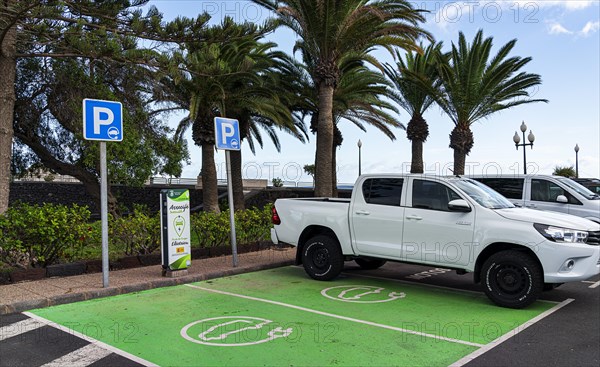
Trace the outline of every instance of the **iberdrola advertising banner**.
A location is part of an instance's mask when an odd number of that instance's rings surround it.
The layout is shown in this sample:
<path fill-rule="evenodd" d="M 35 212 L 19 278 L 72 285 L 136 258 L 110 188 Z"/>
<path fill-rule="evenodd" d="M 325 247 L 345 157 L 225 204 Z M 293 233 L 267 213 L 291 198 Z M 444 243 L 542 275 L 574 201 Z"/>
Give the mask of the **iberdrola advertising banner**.
<path fill-rule="evenodd" d="M 190 209 L 189 190 L 185 189 L 166 189 L 161 191 L 161 231 L 162 253 L 162 261 L 163 269 L 178 270 L 186 269 L 191 265 L 190 230 Z"/>

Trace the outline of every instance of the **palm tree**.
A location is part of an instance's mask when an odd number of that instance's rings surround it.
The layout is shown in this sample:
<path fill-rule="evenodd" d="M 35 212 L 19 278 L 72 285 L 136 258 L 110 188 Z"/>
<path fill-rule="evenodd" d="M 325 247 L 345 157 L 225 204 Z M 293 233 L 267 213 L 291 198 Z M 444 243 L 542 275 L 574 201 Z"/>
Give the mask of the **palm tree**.
<path fill-rule="evenodd" d="M 301 52 L 304 60 L 312 60 L 309 64 L 313 65 L 309 71 L 318 92 L 318 115 L 317 134 L 315 196 L 331 196 L 333 191 L 332 178 L 332 149 L 334 138 L 333 104 L 334 92 L 340 82 L 340 60 L 349 55 L 360 55 L 370 62 L 381 67 L 378 61 L 368 54 L 377 46 L 382 46 L 390 50 L 394 46 L 413 50 L 417 49 L 415 42 L 421 36 L 432 37 L 417 24 L 425 21 L 421 11 L 415 9 L 408 1 L 400 0 L 253 0 L 257 3 L 276 13 L 282 25 L 286 26 L 293 30 L 299 38 L 294 48 Z"/>
<path fill-rule="evenodd" d="M 365 125 L 370 125 L 381 131 L 393 141 L 396 137 L 391 128 L 406 128 L 387 111 L 397 112 L 394 106 L 382 97 L 390 97 L 389 92 L 390 83 L 380 72 L 369 69 L 361 58 L 350 57 L 342 60 L 340 70 L 341 74 L 339 84 L 334 93 L 333 102 L 334 136 L 332 147 L 332 183 L 333 187 L 332 196 L 337 196 L 337 183 L 336 160 L 337 150 L 343 142 L 343 135 L 339 127 L 343 121 L 349 121 L 363 131 L 367 131 Z M 297 108 L 306 115 L 310 115 L 310 128 L 313 133 L 317 133 L 318 119 L 317 92 L 312 80 L 308 75 L 307 71 L 311 65 L 298 65 L 298 69 L 294 73 L 296 80 L 303 85 L 298 88 L 301 92 L 303 104 Z"/>
<path fill-rule="evenodd" d="M 202 147 L 202 178 L 204 211 L 219 212 L 217 178 L 214 160 L 214 117 L 220 116 L 239 119 L 241 139 L 248 141 L 252 152 L 255 147 L 255 141 L 262 147 L 263 141 L 260 131 L 265 131 L 279 150 L 280 146 L 276 131 L 281 130 L 288 132 L 302 140 L 302 127 L 297 124 L 285 102 L 284 94 L 278 85 L 276 77 L 280 70 L 279 66 L 289 61 L 286 55 L 278 51 L 272 51 L 276 44 L 259 42 L 265 33 L 272 29 L 270 24 L 260 27 L 248 23 L 236 25 L 231 18 L 226 18 L 221 25 L 209 28 L 203 34 L 205 42 L 184 44 L 187 54 L 180 55 L 182 67 L 188 72 L 178 76 L 181 80 L 176 84 L 173 80 L 167 84 L 175 96 L 171 95 L 170 100 L 188 110 L 189 114 L 180 123 L 176 134 L 180 139 L 191 126 L 193 142 Z M 234 195 L 234 206 L 236 210 L 244 208 L 244 201 L 241 171 L 241 151 L 232 151 L 230 154 L 232 166 L 232 180 Z"/>
<path fill-rule="evenodd" d="M 429 133 L 428 125 L 423 115 L 435 101 L 434 95 L 439 94 L 441 83 L 438 72 L 438 59 L 445 57 L 441 53 L 442 43 L 431 44 L 423 50 L 423 54 L 408 52 L 404 60 L 397 50 L 396 55 L 397 62 L 395 67 L 386 63 L 385 73 L 393 84 L 394 88 L 390 93 L 392 99 L 411 116 L 410 120 L 407 125 L 406 132 L 407 138 L 412 142 L 411 173 L 423 173 L 423 143 L 427 140 Z"/>
<path fill-rule="evenodd" d="M 266 133 L 279 153 L 282 149 L 277 132 L 281 130 L 304 142 L 307 138 L 304 122 L 299 118 L 293 115 L 289 107 L 289 99 L 294 96 L 294 90 L 281 79 L 286 74 L 287 64 L 292 61 L 284 54 L 276 51 L 263 52 L 274 45 L 268 43 L 264 44 L 257 43 L 256 54 L 264 53 L 264 57 L 260 60 L 256 57 L 254 72 L 258 78 L 245 85 L 240 84 L 235 87 L 237 92 L 228 101 L 227 111 L 229 116 L 238 119 L 240 126 L 240 139 L 248 143 L 250 149 L 254 154 L 257 145 L 262 148 L 264 143 L 262 133 Z M 241 210 L 245 208 L 242 175 L 242 151 L 231 151 L 232 177 L 234 204 L 235 210 Z"/>
<path fill-rule="evenodd" d="M 182 45 L 185 50 L 184 54 L 174 53 L 173 58 L 179 61 L 179 70 L 164 81 L 166 93 L 160 99 L 174 104 L 190 112 L 179 124 L 175 135 L 181 139 L 186 131 L 191 127 L 193 141 L 202 148 L 202 168 L 203 206 L 205 211 L 219 212 L 218 197 L 217 176 L 214 159 L 214 117 L 227 115 L 226 107 L 234 97 L 238 87 L 257 81 L 259 77 L 253 71 L 256 54 L 251 52 L 256 43 L 256 34 L 264 34 L 262 29 L 251 23 L 237 24 L 230 18 L 225 18 L 221 24 L 202 30 L 202 42 L 188 42 Z"/>
<path fill-rule="evenodd" d="M 367 131 L 365 124 L 374 127 L 383 133 L 392 141 L 397 138 L 391 129 L 396 128 L 406 129 L 404 125 L 398 122 L 388 111 L 397 112 L 393 105 L 381 97 L 390 97 L 389 90 L 389 83 L 381 73 L 369 69 L 361 63 L 350 62 L 341 68 L 342 73 L 338 87 L 334 94 L 333 108 L 334 126 L 334 138 L 332 148 L 332 174 L 333 196 L 337 196 L 337 189 L 336 154 L 343 141 L 343 137 L 340 126 L 343 121 L 349 121 L 363 131 Z"/>
<path fill-rule="evenodd" d="M 474 138 L 470 127 L 474 122 L 500 111 L 524 104 L 538 102 L 547 102 L 547 99 L 532 99 L 527 89 L 541 84 L 541 77 L 537 74 L 526 73 L 520 70 L 531 61 L 530 57 L 523 58 L 515 56 L 507 57 L 516 43 L 516 39 L 509 42 L 500 48 L 497 54 L 490 59 L 492 44 L 492 37 L 484 39 L 482 30 L 478 31 L 471 44 L 467 44 L 464 34 L 460 31 L 458 46 L 453 43 L 449 61 L 440 60 L 440 76 L 442 80 L 443 92 L 437 101 L 441 108 L 452 120 L 455 126 L 450 135 L 450 146 L 454 151 L 454 174 L 459 175 L 464 174 L 465 159 L 470 152 L 474 144 Z"/>

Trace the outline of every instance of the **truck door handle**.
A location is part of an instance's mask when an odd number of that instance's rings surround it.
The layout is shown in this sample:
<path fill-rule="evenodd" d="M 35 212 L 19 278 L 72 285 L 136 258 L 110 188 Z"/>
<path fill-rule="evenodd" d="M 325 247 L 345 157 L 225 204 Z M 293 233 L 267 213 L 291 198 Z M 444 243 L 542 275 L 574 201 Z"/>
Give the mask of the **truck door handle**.
<path fill-rule="evenodd" d="M 370 212 L 365 210 L 357 210 L 355 213 L 355 214 L 360 215 L 366 215 L 364 216 L 370 215 Z"/>
<path fill-rule="evenodd" d="M 420 216 L 414 215 L 410 215 L 406 216 L 406 219 L 411 220 L 420 220 L 424 219 Z"/>

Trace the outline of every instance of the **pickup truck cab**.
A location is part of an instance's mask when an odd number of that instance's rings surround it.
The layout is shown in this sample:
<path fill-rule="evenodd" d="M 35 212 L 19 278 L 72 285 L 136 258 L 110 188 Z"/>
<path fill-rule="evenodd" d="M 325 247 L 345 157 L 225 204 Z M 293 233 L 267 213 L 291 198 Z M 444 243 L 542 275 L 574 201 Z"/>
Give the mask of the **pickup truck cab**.
<path fill-rule="evenodd" d="M 485 184 L 504 196 L 517 206 L 522 206 L 533 209 L 561 212 L 582 217 L 600 223 L 600 195 L 579 183 L 569 178 L 559 176 L 541 175 L 474 175 L 469 177 Z"/>
<path fill-rule="evenodd" d="M 363 268 L 376 269 L 388 260 L 422 264 L 453 269 L 460 273 L 474 272 L 475 282 L 483 282 L 485 293 L 495 303 L 503 307 L 522 308 L 534 302 L 544 288 L 550 289 L 557 284 L 583 280 L 600 273 L 600 225 L 582 218 L 565 214 L 518 208 L 492 189 L 469 178 L 420 175 L 362 175 L 357 181 L 350 199 L 319 198 L 299 199 L 279 199 L 275 202 L 272 219 L 275 226 L 270 233 L 274 243 L 286 243 L 297 247 L 297 264 L 302 263 L 308 275 L 317 280 L 331 280 L 338 276 L 343 268 L 344 261 L 354 260 Z"/>

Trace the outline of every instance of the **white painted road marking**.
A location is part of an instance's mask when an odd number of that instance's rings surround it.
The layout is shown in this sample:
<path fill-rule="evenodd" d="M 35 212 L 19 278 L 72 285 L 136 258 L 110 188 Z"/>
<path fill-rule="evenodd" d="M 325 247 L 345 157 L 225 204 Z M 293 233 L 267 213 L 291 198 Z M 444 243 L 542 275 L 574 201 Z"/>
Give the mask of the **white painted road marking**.
<path fill-rule="evenodd" d="M 448 367 L 460 367 L 468 363 L 474 359 L 482 355 L 490 350 L 536 323 L 574 301 L 574 299 L 569 298 L 534 318 L 501 336 L 479 349 L 455 362 Z"/>
<path fill-rule="evenodd" d="M 476 343 L 430 334 L 415 331 L 396 327 L 372 322 L 353 318 L 307 308 L 275 301 L 237 294 L 219 290 L 201 287 L 196 285 L 186 284 L 185 286 L 210 292 L 225 295 L 271 304 L 285 307 L 329 317 L 362 324 L 400 332 L 410 334 L 422 336 L 438 340 L 442 340 L 455 343 L 478 347 L 483 347 L 483 344 Z"/>
<path fill-rule="evenodd" d="M 584 283 L 593 284 L 588 287 L 588 288 L 592 288 L 593 289 L 598 287 L 599 285 L 600 287 L 600 281 L 595 282 L 591 281 L 581 281 Z"/>
<path fill-rule="evenodd" d="M 111 354 L 111 351 L 94 344 L 89 344 L 85 346 L 61 357 L 41 366 L 44 367 L 61 367 L 65 366 L 76 367 L 85 367 Z"/>
<path fill-rule="evenodd" d="M 26 320 L 19 321 L 14 323 L 0 328 L 0 341 L 34 330 L 45 325 L 38 321 L 31 319 L 24 319 Z"/>
<path fill-rule="evenodd" d="M 151 362 L 145 360 L 139 357 L 119 349 L 74 330 L 56 323 L 34 314 L 30 312 L 23 312 L 23 314 L 44 324 L 58 329 L 71 334 L 87 341 L 111 352 L 122 356 L 145 366 L 159 367 L 157 365 Z"/>

